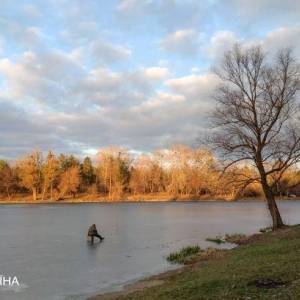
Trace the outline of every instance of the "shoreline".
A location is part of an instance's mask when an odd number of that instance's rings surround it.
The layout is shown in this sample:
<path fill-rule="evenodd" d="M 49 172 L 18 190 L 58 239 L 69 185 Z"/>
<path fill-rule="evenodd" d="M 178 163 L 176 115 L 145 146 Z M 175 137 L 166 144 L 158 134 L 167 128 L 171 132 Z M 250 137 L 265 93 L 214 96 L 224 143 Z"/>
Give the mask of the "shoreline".
<path fill-rule="evenodd" d="M 182 268 L 186 266 L 179 264 L 169 264 L 171 265 L 161 270 L 155 271 L 156 272 L 146 274 L 123 282 L 124 283 L 113 284 L 100 290 L 89 293 L 84 295 L 86 300 L 94 300 L 95 297 L 103 297 L 119 295 L 124 293 L 131 292 L 142 287 L 148 287 L 155 286 L 162 282 L 162 278 L 169 274 L 173 274 L 180 273 Z"/>
<path fill-rule="evenodd" d="M 144 289 L 158 286 L 164 283 L 169 277 L 173 275 L 177 275 L 183 272 L 186 267 L 185 265 L 178 265 L 177 268 L 165 271 L 152 275 L 144 277 L 139 278 L 130 283 L 126 283 L 122 285 L 120 289 L 115 291 L 110 291 L 101 293 L 101 292 L 88 297 L 87 300 L 112 300 L 120 296 L 126 296 L 130 294 Z"/>
<path fill-rule="evenodd" d="M 30 205 L 39 204 L 93 204 L 111 204 L 134 203 L 189 203 L 194 202 L 192 203 L 203 202 L 234 202 L 253 201 L 257 201 L 262 202 L 265 200 L 258 198 L 251 198 L 247 199 L 232 200 L 218 199 L 196 199 L 185 200 L 179 199 L 175 200 L 171 199 L 166 200 L 158 199 L 136 200 L 119 200 L 115 201 L 103 200 L 95 199 L 97 200 L 81 200 L 83 199 L 53 201 L 49 200 L 40 200 L 34 201 L 22 200 L 8 201 L 4 200 L 0 200 L 0 205 L 5 205 L 26 204 Z M 279 199 L 284 201 L 295 200 L 300 200 L 300 199 Z"/>
<path fill-rule="evenodd" d="M 27 194 L 25 195 L 16 195 L 10 199 L 6 197 L 0 199 L 0 204 L 30 204 L 53 203 L 127 203 L 150 202 L 182 202 L 189 201 L 187 202 L 196 201 L 237 201 L 229 197 L 223 196 L 218 196 L 214 197 L 210 196 L 180 195 L 175 196 L 162 193 L 157 194 L 141 194 L 133 195 L 125 194 L 119 198 L 111 198 L 105 195 L 97 194 L 93 195 L 87 194 L 79 194 L 74 198 L 69 196 L 59 200 L 55 199 L 45 199 L 43 200 L 39 198 L 34 201 L 31 196 Z"/>
<path fill-rule="evenodd" d="M 258 233 L 242 238 L 238 243 L 236 247 L 232 249 L 212 251 L 210 256 L 209 251 L 202 258 L 200 254 L 189 263 L 185 265 L 181 265 L 176 269 L 164 272 L 141 279 L 129 284 L 125 284 L 120 291 L 105 292 L 88 297 L 87 300 L 160 299 L 196 299 L 243 299 L 255 295 L 260 296 L 264 295 L 273 299 L 274 295 L 286 295 L 289 287 L 294 288 L 288 295 L 292 295 L 292 299 L 296 299 L 293 296 L 300 296 L 300 264 L 294 265 L 294 261 L 297 257 L 290 257 L 288 253 L 285 259 L 280 258 L 283 250 L 290 251 L 294 251 L 295 243 L 300 244 L 300 225 L 287 226 L 275 232 L 262 233 Z M 295 271 L 292 277 L 288 276 L 291 265 L 294 267 Z M 247 261 L 242 264 L 243 257 L 247 257 Z M 270 263 L 275 270 L 269 271 Z M 282 275 L 282 269 L 286 269 L 286 274 Z M 262 264 L 257 264 L 257 260 L 261 260 Z M 224 285 L 220 284 L 221 280 L 224 280 Z M 211 287 L 207 288 L 208 282 Z M 223 275 L 224 269 L 227 271 Z M 247 270 L 248 274 L 243 273 Z M 273 253 L 269 251 L 272 248 Z M 294 256 L 298 256 L 297 252 Z"/>
<path fill-rule="evenodd" d="M 106 291 L 100 292 L 96 294 L 88 296 L 87 300 L 116 300 L 120 298 L 118 297 L 123 297 L 130 296 L 130 294 L 141 291 L 145 289 L 159 286 L 163 284 L 168 280 L 174 276 L 179 275 L 185 271 L 191 268 L 192 264 L 198 264 L 196 261 L 190 264 L 182 264 L 176 263 L 172 269 L 172 263 L 169 270 L 162 271 L 154 274 L 150 275 L 143 276 L 132 281 L 120 285 L 120 287 L 116 290 Z M 231 250 L 240 246 L 239 244 L 235 244 L 234 248 L 215 248 L 216 250 L 221 252 Z M 254 234 L 249 236 L 245 236 L 245 240 L 250 240 L 252 236 L 258 234 Z M 213 259 L 213 257 L 209 257 L 205 259 Z"/>
<path fill-rule="evenodd" d="M 105 198 L 101 198 L 87 199 L 83 197 L 76 198 L 72 198 L 60 200 L 38 200 L 34 201 L 27 198 L 21 198 L 17 200 L 13 199 L 14 200 L 6 200 L 0 199 L 0 205 L 29 204 L 27 205 L 42 204 L 93 204 L 97 203 L 102 204 L 107 203 L 111 204 L 132 203 L 173 203 L 180 202 L 178 203 L 191 202 L 232 202 L 255 201 L 264 202 L 264 199 L 258 197 L 234 199 L 218 198 L 183 198 L 185 199 L 180 198 L 176 199 L 172 198 L 166 198 L 162 199 L 158 198 L 152 198 L 144 199 L 142 198 L 138 200 L 136 199 L 127 199 L 125 198 L 121 200 L 113 200 Z M 276 199 L 276 201 L 299 201 L 300 199 L 297 197 L 293 198 L 289 198 L 285 197 L 284 198 Z"/>

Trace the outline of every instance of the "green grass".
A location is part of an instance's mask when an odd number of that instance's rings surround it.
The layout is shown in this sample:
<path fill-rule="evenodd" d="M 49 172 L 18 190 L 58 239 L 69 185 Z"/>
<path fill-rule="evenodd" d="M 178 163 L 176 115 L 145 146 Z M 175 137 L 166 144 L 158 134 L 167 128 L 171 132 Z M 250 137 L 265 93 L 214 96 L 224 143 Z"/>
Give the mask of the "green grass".
<path fill-rule="evenodd" d="M 199 253 L 201 250 L 199 246 L 197 245 L 193 245 L 195 246 L 188 246 L 183 248 L 177 252 L 172 253 L 171 252 L 167 258 L 168 261 L 174 263 L 185 264 L 189 262 L 194 256 L 194 255 Z"/>
<path fill-rule="evenodd" d="M 164 282 L 162 285 L 147 288 L 125 295 L 116 297 L 119 299 L 142 300 L 151 300 L 156 299 L 163 300 L 192 299 L 190 300 L 207 299 L 277 299 L 283 300 L 288 299 L 300 299 L 300 226 L 293 226 L 281 230 L 277 232 L 270 232 L 253 236 L 250 242 L 231 250 L 222 251 L 223 254 L 205 259 L 201 259 L 201 254 L 198 255 L 198 260 L 192 264 L 184 267 L 180 272 L 172 272 L 166 275 L 161 275 Z M 173 255 L 174 259 L 183 256 L 193 250 L 183 250 L 181 254 Z M 277 282 L 281 283 L 276 288 L 267 286 L 269 282 Z M 259 282 L 267 285 L 265 286 L 259 286 Z"/>

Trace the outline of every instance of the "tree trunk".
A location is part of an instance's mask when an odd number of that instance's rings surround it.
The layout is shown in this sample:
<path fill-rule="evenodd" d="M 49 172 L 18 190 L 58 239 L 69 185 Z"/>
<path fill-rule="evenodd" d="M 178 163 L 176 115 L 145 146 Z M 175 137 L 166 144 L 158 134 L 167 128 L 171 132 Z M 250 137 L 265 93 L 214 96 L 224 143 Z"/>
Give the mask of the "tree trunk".
<path fill-rule="evenodd" d="M 111 198 L 111 194 L 112 180 L 111 175 L 110 173 L 109 182 L 109 200 Z"/>
<path fill-rule="evenodd" d="M 270 187 L 267 182 L 266 177 L 265 179 L 263 175 L 262 177 L 262 186 L 267 203 L 272 219 L 273 225 L 273 230 L 275 230 L 283 226 L 284 224 L 282 220 L 281 216 L 276 203 L 274 195 Z"/>
<path fill-rule="evenodd" d="M 53 184 L 51 181 L 50 188 L 50 198 L 52 202 L 53 196 Z"/>
<path fill-rule="evenodd" d="M 42 200 L 43 202 L 46 192 L 46 184 L 44 184 L 42 194 Z"/>
<path fill-rule="evenodd" d="M 11 200 L 11 196 L 9 191 L 9 187 L 7 186 L 6 185 L 6 190 L 9 201 Z"/>
<path fill-rule="evenodd" d="M 276 230 L 283 226 L 284 224 L 282 220 L 281 216 L 276 203 L 274 194 L 271 187 L 269 186 L 266 173 L 263 164 L 261 157 L 261 153 L 259 152 L 256 159 L 256 164 L 260 175 L 261 181 L 261 183 L 265 197 L 272 219 L 273 230 Z"/>
<path fill-rule="evenodd" d="M 32 191 L 33 197 L 33 201 L 36 201 L 37 199 L 37 188 L 35 187 L 33 187 Z"/>

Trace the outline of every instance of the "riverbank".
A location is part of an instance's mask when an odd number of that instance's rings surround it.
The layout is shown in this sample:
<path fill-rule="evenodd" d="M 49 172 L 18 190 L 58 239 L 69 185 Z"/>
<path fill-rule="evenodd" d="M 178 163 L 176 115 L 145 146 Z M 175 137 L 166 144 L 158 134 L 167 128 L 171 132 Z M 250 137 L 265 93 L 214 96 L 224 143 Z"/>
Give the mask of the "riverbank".
<path fill-rule="evenodd" d="M 192 195 L 179 195 L 175 196 L 167 193 L 141 194 L 132 195 L 130 194 L 125 194 L 120 197 L 110 197 L 106 195 L 96 194 L 78 194 L 74 197 L 70 196 L 67 196 L 62 199 L 57 200 L 55 199 L 46 199 L 42 200 L 41 197 L 34 201 L 31 195 L 25 194 L 27 195 L 22 194 L 16 195 L 10 199 L 6 197 L 0 199 L 0 204 L 20 204 L 51 203 L 93 203 L 98 202 L 102 203 L 111 202 L 161 202 L 184 201 L 197 201 L 210 200 L 229 201 L 233 201 L 232 197 L 224 196 L 219 196 L 213 197 L 209 195 L 198 196 Z"/>
<path fill-rule="evenodd" d="M 151 277 L 126 287 L 120 292 L 110 293 L 89 298 L 90 300 L 127 299 L 133 300 L 148 299 L 244 299 L 300 299 L 300 225 L 284 227 L 280 231 L 253 235 L 240 240 L 240 245 L 233 249 L 212 251 L 204 256 L 202 252 L 192 258 L 188 264 L 179 269 Z"/>
<path fill-rule="evenodd" d="M 34 201 L 31 195 L 15 195 L 12 199 L 4 198 L 0 198 L 0 204 L 32 204 L 71 203 L 106 203 L 135 202 L 174 202 L 197 201 L 227 201 L 258 200 L 262 200 L 262 197 L 253 197 L 241 198 L 237 199 L 227 196 L 223 196 L 219 195 L 214 197 L 209 195 L 198 196 L 192 195 L 183 195 L 173 196 L 166 193 L 161 193 L 157 194 L 149 194 L 125 195 L 120 198 L 111 198 L 107 196 L 103 195 L 79 194 L 74 198 L 70 196 L 66 197 L 63 199 L 57 200 L 45 199 L 43 200 L 39 198 Z M 284 197 L 279 200 L 300 200 L 300 198 L 294 198 Z"/>

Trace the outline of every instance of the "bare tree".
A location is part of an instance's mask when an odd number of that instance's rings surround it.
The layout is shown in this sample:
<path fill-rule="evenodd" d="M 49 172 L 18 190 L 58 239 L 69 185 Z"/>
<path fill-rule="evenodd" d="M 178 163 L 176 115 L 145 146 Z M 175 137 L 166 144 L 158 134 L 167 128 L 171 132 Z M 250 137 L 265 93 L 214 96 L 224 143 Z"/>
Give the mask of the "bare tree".
<path fill-rule="evenodd" d="M 255 180 L 260 182 L 265 196 L 272 219 L 274 230 L 284 225 L 275 200 L 275 196 L 270 183 L 270 176 L 275 173 L 279 174 L 278 179 L 291 166 L 300 161 L 300 137 L 299 132 L 296 128 L 296 114 L 298 110 L 296 99 L 300 86 L 300 77 L 299 66 L 293 57 L 290 49 L 281 50 L 273 61 L 261 48 L 256 46 L 246 49 L 236 45 L 233 49 L 226 53 L 220 66 L 216 71 L 221 83 L 215 94 L 217 104 L 213 115 L 213 119 L 216 129 L 212 142 L 220 152 L 226 162 L 225 170 L 239 162 L 249 160 L 257 169 L 258 177 L 245 178 L 245 182 L 250 183 Z"/>

